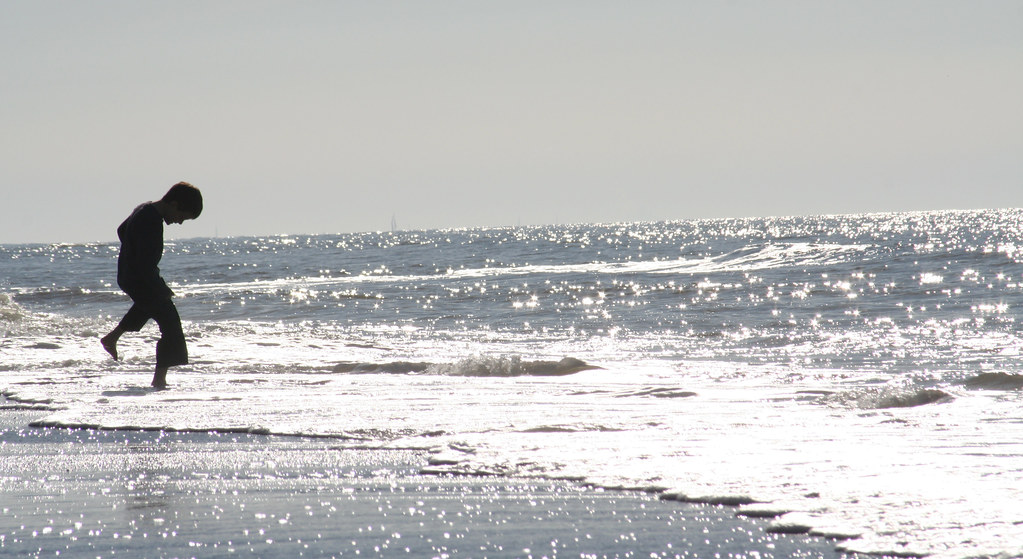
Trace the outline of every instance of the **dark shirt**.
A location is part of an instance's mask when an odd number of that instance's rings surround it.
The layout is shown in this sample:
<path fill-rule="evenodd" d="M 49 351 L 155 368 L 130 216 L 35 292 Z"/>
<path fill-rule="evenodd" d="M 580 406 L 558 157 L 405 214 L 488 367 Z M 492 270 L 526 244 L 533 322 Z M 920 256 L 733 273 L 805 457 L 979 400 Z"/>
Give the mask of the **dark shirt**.
<path fill-rule="evenodd" d="M 138 206 L 126 220 L 117 229 L 121 245 L 118 261 L 117 283 L 133 300 L 149 301 L 172 297 L 172 292 L 161 277 L 158 265 L 163 255 L 163 218 L 153 203 L 149 202 Z"/>

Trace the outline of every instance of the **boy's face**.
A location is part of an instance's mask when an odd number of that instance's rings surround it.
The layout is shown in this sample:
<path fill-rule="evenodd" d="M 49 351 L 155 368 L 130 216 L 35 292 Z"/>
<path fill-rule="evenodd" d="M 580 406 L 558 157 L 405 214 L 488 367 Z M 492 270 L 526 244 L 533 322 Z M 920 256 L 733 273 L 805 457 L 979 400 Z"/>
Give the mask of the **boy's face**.
<path fill-rule="evenodd" d="M 180 224 L 187 220 L 194 219 L 196 216 L 190 212 L 188 212 L 181 210 L 176 202 L 171 202 L 169 205 L 169 210 L 164 217 L 165 222 L 168 224 Z"/>

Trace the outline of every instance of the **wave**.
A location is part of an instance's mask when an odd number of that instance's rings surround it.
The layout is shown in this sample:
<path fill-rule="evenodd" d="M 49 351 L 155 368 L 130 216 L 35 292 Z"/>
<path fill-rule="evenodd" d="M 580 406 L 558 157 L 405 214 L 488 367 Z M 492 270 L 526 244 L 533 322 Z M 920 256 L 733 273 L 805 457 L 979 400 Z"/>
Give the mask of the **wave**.
<path fill-rule="evenodd" d="M 519 356 L 503 357 L 476 356 L 451 363 L 436 363 L 399 361 L 384 363 L 361 363 L 343 362 L 334 366 L 331 372 L 354 374 L 426 374 L 448 376 L 483 377 L 554 376 L 565 376 L 588 370 L 601 368 L 575 358 L 565 357 L 558 361 L 524 361 Z"/>
<path fill-rule="evenodd" d="M 19 301 L 33 306 L 56 306 L 62 308 L 66 307 L 93 304 L 120 303 L 127 301 L 128 297 L 119 290 L 104 289 L 98 290 L 89 289 L 82 287 L 43 287 L 39 288 L 23 289 L 16 291 L 16 296 Z"/>
<path fill-rule="evenodd" d="M 25 316 L 25 312 L 20 305 L 14 302 L 8 294 L 0 293 L 0 323 L 17 321 L 21 319 Z"/>
<path fill-rule="evenodd" d="M 596 274 L 617 274 L 640 273 L 660 274 L 728 272 L 795 266 L 826 266 L 846 261 L 854 255 L 862 255 L 871 245 L 853 245 L 826 243 L 769 243 L 762 245 L 751 245 L 717 256 L 704 258 L 618 262 L 595 262 L 576 264 L 534 265 L 467 269 L 450 271 L 446 276 L 458 278 L 468 278 L 507 275 L 587 273 Z"/>
<path fill-rule="evenodd" d="M 47 404 L 31 403 L 23 403 L 15 401 L 0 400 L 0 411 L 33 411 L 46 412 L 55 411 L 58 409 Z"/>
<path fill-rule="evenodd" d="M 648 387 L 633 391 L 629 391 L 616 394 L 615 397 L 637 397 L 670 398 L 686 398 L 699 395 L 695 392 L 689 391 L 678 388 L 662 387 Z"/>
<path fill-rule="evenodd" d="M 847 261 L 852 255 L 862 255 L 871 245 L 848 245 L 844 244 L 800 242 L 798 243 L 774 243 L 763 245 L 751 245 L 712 259 L 716 263 L 726 268 L 707 271 L 739 271 L 796 266 L 828 266 Z"/>
<path fill-rule="evenodd" d="M 45 417 L 28 423 L 29 427 L 38 428 L 69 429 L 120 432 L 153 432 L 207 435 L 239 434 L 265 436 L 331 440 L 344 443 L 344 448 L 370 448 L 394 450 L 413 450 L 426 451 L 433 448 L 433 443 L 427 442 L 417 445 L 408 441 L 412 439 L 420 439 L 425 441 L 448 434 L 444 431 L 432 430 L 421 431 L 412 429 L 354 429 L 336 433 L 320 433 L 274 429 L 260 425 L 224 425 L 205 427 L 179 427 L 164 425 L 109 424 L 96 422 L 70 421 L 54 417 Z M 136 391 L 127 391 L 129 395 L 138 396 L 151 391 L 146 388 Z M 23 407 L 15 409 L 43 411 L 55 411 L 42 407 Z M 172 399 L 167 402 L 181 401 Z M 399 440 L 402 444 L 394 445 Z M 352 442 L 359 446 L 351 446 Z"/>
<path fill-rule="evenodd" d="M 1023 375 L 998 372 L 992 373 L 983 373 L 968 379 L 963 383 L 966 387 L 971 389 L 992 390 L 1018 390 L 1023 389 Z"/>
<path fill-rule="evenodd" d="M 524 433 L 571 433 L 594 432 L 616 432 L 625 431 L 622 428 L 612 427 L 596 424 L 587 424 L 565 425 L 557 424 L 559 425 L 545 425 L 524 429 L 517 432 Z"/>
<path fill-rule="evenodd" d="M 677 491 L 666 491 L 659 496 L 661 500 L 677 501 L 681 502 L 722 506 L 732 506 L 736 507 L 758 503 L 759 501 L 748 495 L 729 495 L 725 494 L 721 495 L 692 495 L 685 492 Z"/>
<path fill-rule="evenodd" d="M 414 362 L 398 361 L 396 362 L 378 364 L 370 363 L 340 363 L 333 367 L 332 372 L 337 373 L 366 374 L 398 374 L 421 373 L 425 372 L 431 365 L 430 363 L 420 362 Z"/>
<path fill-rule="evenodd" d="M 62 408 L 55 406 L 52 400 L 48 399 L 36 399 L 19 397 L 5 390 L 0 392 L 0 410 L 35 411 L 56 411 Z"/>
<path fill-rule="evenodd" d="M 872 390 L 832 394 L 824 396 L 823 401 L 827 403 L 848 406 L 863 409 L 885 409 L 914 407 L 951 401 L 955 397 L 941 390 L 930 388 L 882 388 Z"/>
<path fill-rule="evenodd" d="M 354 287 L 369 284 L 423 283 L 440 279 L 460 280 L 538 275 L 542 276 L 575 274 L 602 275 L 647 274 L 698 274 L 745 271 L 786 267 L 814 267 L 834 265 L 863 254 L 871 245 L 793 242 L 750 245 L 724 254 L 702 258 L 685 258 L 616 262 L 600 261 L 577 263 L 490 266 L 460 269 L 438 269 L 432 273 L 397 274 L 387 270 L 356 275 L 306 276 L 279 278 L 260 278 L 249 275 L 233 277 L 235 281 L 177 284 L 170 285 L 179 296 L 221 298 L 234 294 L 260 294 L 278 296 L 290 301 L 301 302 L 311 297 L 328 295 L 336 299 L 382 299 L 381 294 Z M 100 302 L 120 295 L 117 291 L 97 292 L 50 293 L 37 295 L 49 297 L 101 297 Z"/>

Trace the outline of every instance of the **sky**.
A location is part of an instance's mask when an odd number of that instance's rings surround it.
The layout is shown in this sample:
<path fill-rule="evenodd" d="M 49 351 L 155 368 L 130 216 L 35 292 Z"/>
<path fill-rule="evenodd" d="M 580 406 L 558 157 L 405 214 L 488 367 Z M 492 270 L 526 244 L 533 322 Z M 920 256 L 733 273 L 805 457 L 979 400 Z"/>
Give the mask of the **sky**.
<path fill-rule="evenodd" d="M 439 228 L 857 213 L 863 212 L 1023 207 L 1023 2 L 1016 0 L 695 1 L 513 0 L 416 1 L 104 0 L 0 0 L 0 243 L 116 242 L 116 226 L 141 202 L 159 198 L 175 181 L 189 181 L 204 191 L 205 209 L 200 219 L 166 229 L 167 237 L 335 233 L 383 230 Z"/>

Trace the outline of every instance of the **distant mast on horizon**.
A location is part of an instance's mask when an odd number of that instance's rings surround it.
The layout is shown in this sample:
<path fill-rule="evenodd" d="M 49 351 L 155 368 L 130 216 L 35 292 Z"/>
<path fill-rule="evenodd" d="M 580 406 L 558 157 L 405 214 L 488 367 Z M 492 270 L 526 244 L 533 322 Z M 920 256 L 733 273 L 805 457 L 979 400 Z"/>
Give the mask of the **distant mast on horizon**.
<path fill-rule="evenodd" d="M 392 213 L 391 224 L 391 231 L 392 233 L 396 231 L 397 230 L 396 223 L 396 219 L 395 214 Z"/>

